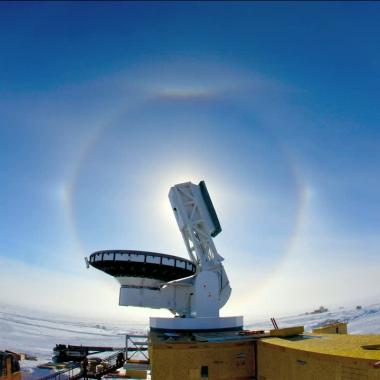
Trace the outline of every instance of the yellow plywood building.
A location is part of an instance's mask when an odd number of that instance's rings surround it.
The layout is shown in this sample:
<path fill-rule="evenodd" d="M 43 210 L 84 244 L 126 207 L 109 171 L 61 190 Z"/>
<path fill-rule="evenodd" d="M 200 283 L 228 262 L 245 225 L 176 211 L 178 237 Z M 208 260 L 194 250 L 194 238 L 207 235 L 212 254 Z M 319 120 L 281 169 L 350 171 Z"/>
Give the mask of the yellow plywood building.
<path fill-rule="evenodd" d="M 345 322 L 334 322 L 336 323 L 332 323 L 316 328 L 313 329 L 312 332 L 318 334 L 347 334 L 347 323 Z"/>
<path fill-rule="evenodd" d="M 150 350 L 152 380 L 199 380 L 203 379 L 224 380 L 246 380 L 250 379 L 263 380 L 380 380 L 380 335 L 314 334 L 303 334 L 301 326 L 270 331 L 263 334 L 242 336 L 237 332 L 203 333 L 201 337 L 195 333 L 178 334 L 174 340 L 165 338 L 165 334 L 151 333 L 149 350 Z"/>
<path fill-rule="evenodd" d="M 160 334 L 151 333 L 150 356 L 152 379 L 157 380 L 199 380 L 203 379 L 224 380 L 248 380 L 252 379 L 255 373 L 255 358 L 254 341 L 251 339 L 240 339 L 237 335 L 233 340 L 223 341 L 223 337 L 219 335 L 221 341 L 205 341 L 193 340 L 194 336 L 187 335 L 180 336 L 178 340 L 173 342 L 166 342 Z"/>
<path fill-rule="evenodd" d="M 380 350 L 376 349 L 377 345 L 380 349 L 380 336 L 372 335 L 361 336 L 353 335 L 306 334 L 288 338 L 265 338 L 257 342 L 257 380 L 380 380 Z"/>

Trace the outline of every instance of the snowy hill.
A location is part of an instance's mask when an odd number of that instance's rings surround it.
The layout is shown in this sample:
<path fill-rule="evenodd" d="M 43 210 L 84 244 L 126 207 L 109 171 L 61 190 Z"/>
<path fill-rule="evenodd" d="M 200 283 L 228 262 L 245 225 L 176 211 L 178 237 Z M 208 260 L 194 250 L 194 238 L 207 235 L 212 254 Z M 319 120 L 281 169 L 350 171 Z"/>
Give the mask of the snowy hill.
<path fill-rule="evenodd" d="M 326 312 L 313 314 L 305 314 L 294 316 L 276 318 L 279 327 L 283 327 L 295 325 L 304 325 L 306 331 L 310 331 L 314 328 L 319 326 L 328 320 L 333 320 L 348 321 L 348 331 L 352 334 L 380 334 L 380 303 L 363 307 L 359 310 L 355 308 L 343 308 Z M 267 321 L 259 321 L 255 323 L 250 323 L 245 327 L 255 329 L 268 329 L 273 328 L 269 320 Z"/>
<path fill-rule="evenodd" d="M 35 356 L 44 361 L 50 360 L 52 356 L 52 350 L 57 343 L 83 345 L 92 345 L 122 347 L 126 344 L 124 335 L 129 332 L 145 332 L 146 328 L 143 324 L 139 327 L 129 325 L 125 323 L 118 323 L 99 321 L 82 321 L 72 318 L 53 315 L 6 306 L 0 306 L 0 349 L 6 349 L 18 352 L 23 352 Z"/>

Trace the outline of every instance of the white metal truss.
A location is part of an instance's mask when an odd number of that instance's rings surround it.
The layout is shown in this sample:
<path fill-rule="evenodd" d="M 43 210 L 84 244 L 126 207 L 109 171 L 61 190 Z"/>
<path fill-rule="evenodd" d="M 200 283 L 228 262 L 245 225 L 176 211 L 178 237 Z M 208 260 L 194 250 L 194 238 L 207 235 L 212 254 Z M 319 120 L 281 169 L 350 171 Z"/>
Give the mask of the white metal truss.
<path fill-rule="evenodd" d="M 214 224 L 201 192 L 199 185 L 188 182 L 187 183 L 177 184 L 170 189 L 169 198 L 188 253 L 191 259 L 197 265 L 197 273 L 204 271 L 212 271 L 218 275 L 220 292 L 219 297 L 219 303 L 220 307 L 224 306 L 230 296 L 231 290 L 228 278 L 222 264 L 223 258 L 217 251 L 213 241 L 212 234 L 215 228 Z"/>
<path fill-rule="evenodd" d="M 193 262 L 198 266 L 199 270 L 208 270 L 217 268 L 223 260 L 223 257 L 218 254 L 211 235 L 212 221 L 206 211 L 206 206 L 198 186 L 189 182 L 174 186 L 169 193 L 169 197 L 182 235 L 189 255 Z"/>

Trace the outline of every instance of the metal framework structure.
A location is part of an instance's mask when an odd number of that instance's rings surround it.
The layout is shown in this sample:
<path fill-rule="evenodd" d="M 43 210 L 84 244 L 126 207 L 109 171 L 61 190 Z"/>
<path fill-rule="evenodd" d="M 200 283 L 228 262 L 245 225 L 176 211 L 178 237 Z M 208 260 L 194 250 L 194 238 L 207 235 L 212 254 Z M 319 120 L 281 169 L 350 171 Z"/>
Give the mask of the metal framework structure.
<path fill-rule="evenodd" d="M 126 337 L 126 362 L 130 361 L 134 356 L 139 357 L 138 359 L 144 358 L 145 360 L 149 362 L 148 343 L 148 335 L 127 334 Z"/>
<path fill-rule="evenodd" d="M 219 284 L 219 309 L 228 301 L 231 291 L 228 278 L 222 264 L 223 258 L 217 251 L 213 239 L 221 231 L 221 227 L 204 182 L 202 181 L 199 185 L 195 185 L 190 182 L 179 184 L 171 188 L 169 194 L 170 202 L 189 255 L 191 259 L 197 267 L 197 272 L 212 272 L 217 274 Z"/>

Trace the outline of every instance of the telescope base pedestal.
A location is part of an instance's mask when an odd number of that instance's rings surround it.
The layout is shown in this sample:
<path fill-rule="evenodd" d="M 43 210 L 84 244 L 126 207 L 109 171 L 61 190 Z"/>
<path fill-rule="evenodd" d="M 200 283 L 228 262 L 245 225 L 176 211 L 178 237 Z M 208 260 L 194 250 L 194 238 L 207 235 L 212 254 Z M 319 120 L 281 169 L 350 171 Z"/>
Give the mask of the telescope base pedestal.
<path fill-rule="evenodd" d="M 232 317 L 204 317 L 194 318 L 190 317 L 186 318 L 181 318 L 177 317 L 171 318 L 150 317 L 150 329 L 153 330 L 178 331 L 196 331 L 231 330 L 241 330 L 243 327 L 243 316 L 234 316 Z"/>

